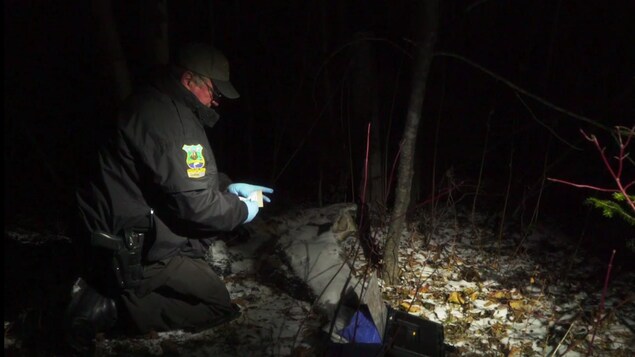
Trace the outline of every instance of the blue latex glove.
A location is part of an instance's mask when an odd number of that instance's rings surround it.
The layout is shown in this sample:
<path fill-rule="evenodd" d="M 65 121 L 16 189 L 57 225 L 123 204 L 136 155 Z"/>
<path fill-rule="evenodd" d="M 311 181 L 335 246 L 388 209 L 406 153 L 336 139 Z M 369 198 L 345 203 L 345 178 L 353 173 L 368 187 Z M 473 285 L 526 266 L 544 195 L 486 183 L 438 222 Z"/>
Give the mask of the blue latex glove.
<path fill-rule="evenodd" d="M 248 223 L 252 221 L 256 216 L 259 210 L 258 204 L 255 202 L 247 200 L 248 201 L 243 201 L 247 206 L 248 210 L 248 214 L 247 218 L 244 222 L 244 223 Z"/>
<path fill-rule="evenodd" d="M 271 202 L 270 198 L 264 195 L 264 193 L 272 193 L 274 192 L 272 188 L 244 183 L 233 183 L 228 186 L 227 191 L 231 193 L 235 194 L 241 197 L 247 198 L 255 191 L 263 191 L 263 197 L 263 201 L 267 202 Z"/>

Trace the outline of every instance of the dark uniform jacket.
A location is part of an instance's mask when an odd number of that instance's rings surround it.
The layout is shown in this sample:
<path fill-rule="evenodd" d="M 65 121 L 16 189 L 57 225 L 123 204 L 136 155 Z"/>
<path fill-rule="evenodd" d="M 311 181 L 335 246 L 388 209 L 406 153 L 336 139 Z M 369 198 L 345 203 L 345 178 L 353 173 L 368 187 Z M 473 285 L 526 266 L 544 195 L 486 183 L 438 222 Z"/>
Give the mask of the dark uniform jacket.
<path fill-rule="evenodd" d="M 205 131 L 205 126 L 213 126 L 218 119 L 217 113 L 204 105 L 177 80 L 174 74 L 166 74 L 128 100 L 122 108 L 113 133 L 106 145 L 100 150 L 94 176 L 83 189 L 78 190 L 78 204 L 80 216 L 88 232 L 99 230 L 120 236 L 123 230 L 146 225 L 149 213 L 154 212 L 155 234 L 148 234 L 144 246 L 144 262 L 153 262 L 178 255 L 203 257 L 213 237 L 219 232 L 232 230 L 245 221 L 247 216 L 247 207 L 237 196 L 219 190 L 219 175 L 213 153 Z"/>

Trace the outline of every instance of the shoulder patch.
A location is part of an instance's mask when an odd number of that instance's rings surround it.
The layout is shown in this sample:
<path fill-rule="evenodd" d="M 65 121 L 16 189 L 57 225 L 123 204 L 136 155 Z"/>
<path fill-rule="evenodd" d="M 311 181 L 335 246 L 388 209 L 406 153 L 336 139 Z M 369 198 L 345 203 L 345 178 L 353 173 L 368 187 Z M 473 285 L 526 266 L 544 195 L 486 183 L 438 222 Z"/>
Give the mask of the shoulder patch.
<path fill-rule="evenodd" d="M 199 144 L 194 145 L 183 145 L 182 149 L 186 152 L 187 175 L 191 178 L 199 178 L 204 176 L 206 171 L 205 166 L 205 161 L 204 157 L 202 153 L 203 147 Z"/>

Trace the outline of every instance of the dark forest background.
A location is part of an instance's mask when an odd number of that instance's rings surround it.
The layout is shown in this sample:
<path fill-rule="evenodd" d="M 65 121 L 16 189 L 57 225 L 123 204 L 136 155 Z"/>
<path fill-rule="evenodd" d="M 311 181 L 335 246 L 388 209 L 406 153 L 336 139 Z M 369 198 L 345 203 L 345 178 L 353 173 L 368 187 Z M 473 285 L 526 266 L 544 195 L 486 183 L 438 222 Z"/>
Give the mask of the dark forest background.
<path fill-rule="evenodd" d="M 617 218 L 609 220 L 582 204 L 586 197 L 601 194 L 547 181 L 540 196 L 544 166 L 546 176 L 606 187 L 614 187 L 596 149 L 580 135 L 580 129 L 595 135 L 615 154 L 615 141 L 603 127 L 632 126 L 635 121 L 635 1 L 610 1 L 533 0 L 529 1 L 441 1 L 436 52 L 459 55 L 554 105 L 594 121 L 594 125 L 557 110 L 527 96 L 463 60 L 439 54 L 432 60 L 417 143 L 413 206 L 425 209 L 427 200 L 452 183 L 460 187 L 454 197 L 471 203 L 481 170 L 483 177 L 479 203 L 485 211 L 501 211 L 509 183 L 509 219 L 528 219 L 541 196 L 539 220 L 555 222 L 577 240 L 580 236 L 604 258 L 613 247 L 625 253 L 624 242 L 633 237 L 633 229 Z M 377 118 L 371 131 L 379 137 L 385 175 L 389 179 L 399 147 L 409 99 L 417 31 L 423 21 L 416 1 L 218 1 L 186 0 L 166 2 L 170 51 L 189 41 L 213 42 L 230 59 L 232 80 L 242 98 L 220 103 L 221 120 L 209 134 L 220 169 L 236 180 L 274 186 L 276 191 L 271 209 L 356 200 L 360 194 L 368 123 Z M 114 118 L 119 101 L 115 94 L 113 73 L 107 67 L 107 53 L 90 1 L 4 1 L 4 140 L 4 187 L 5 225 L 61 232 L 72 218 L 74 186 L 82 179 L 104 125 Z M 145 82 L 155 70 L 150 43 L 157 30 L 156 1 L 112 1 L 120 43 L 135 87 Z M 624 172 L 625 183 L 635 179 L 632 164 Z M 376 205 L 390 207 L 392 190 L 385 190 L 386 200 Z"/>

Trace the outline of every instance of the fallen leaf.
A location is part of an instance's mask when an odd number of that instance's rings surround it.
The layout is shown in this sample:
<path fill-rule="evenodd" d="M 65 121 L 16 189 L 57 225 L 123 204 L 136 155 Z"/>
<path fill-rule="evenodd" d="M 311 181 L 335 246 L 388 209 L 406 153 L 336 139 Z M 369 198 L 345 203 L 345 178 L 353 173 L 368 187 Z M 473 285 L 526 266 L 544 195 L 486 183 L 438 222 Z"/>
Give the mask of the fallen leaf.
<path fill-rule="evenodd" d="M 411 313 L 417 313 L 422 311 L 422 307 L 418 305 L 411 304 L 407 302 L 402 302 L 400 305 L 401 308 Z"/>
<path fill-rule="evenodd" d="M 512 309 L 517 310 L 522 310 L 524 307 L 524 302 L 521 300 L 511 300 L 510 302 L 509 300 L 509 305 Z"/>
<path fill-rule="evenodd" d="M 465 301 L 459 292 L 453 291 L 455 292 L 451 292 L 448 298 L 448 302 L 462 305 L 463 303 L 464 305 Z"/>
<path fill-rule="evenodd" d="M 516 346 L 512 346 L 509 350 L 506 356 L 509 357 L 520 357 L 522 352 L 522 350 L 520 347 Z"/>
<path fill-rule="evenodd" d="M 489 296 L 490 298 L 495 299 L 505 299 L 505 298 L 509 299 L 510 297 L 510 296 L 509 292 L 501 291 L 494 291 L 489 294 Z"/>

